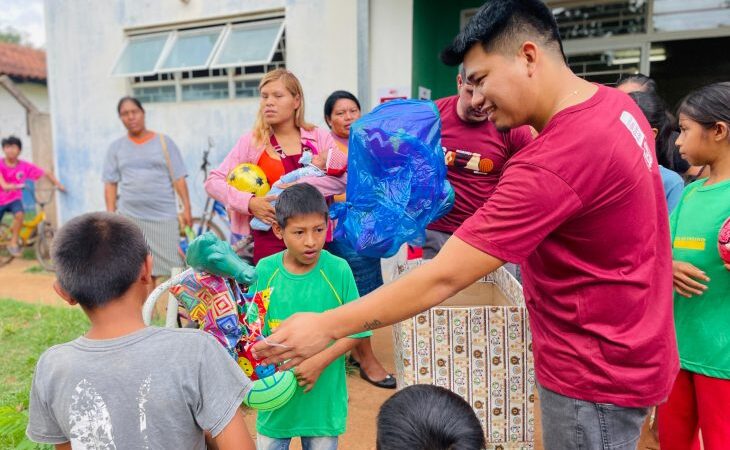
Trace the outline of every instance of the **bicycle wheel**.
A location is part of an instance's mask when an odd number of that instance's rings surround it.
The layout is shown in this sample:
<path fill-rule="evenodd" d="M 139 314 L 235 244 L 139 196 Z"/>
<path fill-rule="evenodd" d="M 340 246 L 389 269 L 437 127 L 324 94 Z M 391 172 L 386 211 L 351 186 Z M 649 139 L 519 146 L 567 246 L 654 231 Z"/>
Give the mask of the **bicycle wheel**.
<path fill-rule="evenodd" d="M 219 239 L 224 240 L 226 239 L 225 235 L 218 225 L 209 220 L 206 226 L 201 229 L 200 234 L 202 234 L 208 231 L 212 231 Z M 194 217 L 192 220 L 193 224 L 192 228 L 196 235 L 198 234 L 198 230 L 201 225 L 202 218 L 198 217 Z"/>
<path fill-rule="evenodd" d="M 4 224 L 0 224 L 0 267 L 1 267 L 9 263 L 14 258 L 7 249 L 7 245 L 9 241 L 11 234 L 9 226 Z"/>
<path fill-rule="evenodd" d="M 54 271 L 54 268 L 51 253 L 52 243 L 55 232 L 53 225 L 44 221 L 39 224 L 35 243 L 34 247 L 37 259 L 43 268 L 49 271 Z"/>

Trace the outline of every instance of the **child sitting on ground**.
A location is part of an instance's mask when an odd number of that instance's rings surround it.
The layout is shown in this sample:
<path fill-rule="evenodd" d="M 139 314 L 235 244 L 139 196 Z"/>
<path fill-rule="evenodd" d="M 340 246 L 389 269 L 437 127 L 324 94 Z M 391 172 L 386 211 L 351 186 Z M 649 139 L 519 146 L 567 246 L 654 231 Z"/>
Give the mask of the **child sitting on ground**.
<path fill-rule="evenodd" d="M 279 195 L 288 184 L 293 183 L 307 177 L 319 177 L 327 175 L 336 176 L 340 176 L 346 172 L 347 166 L 337 168 L 329 167 L 326 158 L 319 154 L 314 154 L 310 151 L 304 151 L 298 162 L 303 165 L 303 167 L 283 175 L 274 184 L 268 192 L 266 196 L 274 196 Z M 252 229 L 263 231 L 268 231 L 272 226 L 255 217 L 249 222 Z M 328 153 L 329 157 L 341 158 L 334 149 Z M 338 161 L 341 166 L 343 161 Z"/>
<path fill-rule="evenodd" d="M 148 449 L 206 449 L 204 431 L 212 437 L 212 443 L 221 449 L 255 449 L 239 408 L 252 383 L 214 338 L 198 330 L 146 327 L 142 318 L 142 306 L 152 278 L 152 258 L 142 232 L 134 223 L 119 215 L 108 213 L 91 213 L 71 219 L 54 238 L 53 258 L 57 277 L 54 287 L 59 295 L 71 305 L 79 304 L 91 323 L 89 332 L 73 341 L 50 348 L 39 359 L 33 379 L 30 398 L 28 437 L 35 442 L 55 444 L 57 449 L 107 448 Z"/>
<path fill-rule="evenodd" d="M 485 448 L 485 439 L 481 425 L 472 408 L 462 397 L 444 388 L 431 385 L 412 385 L 395 394 L 382 405 L 377 418 L 377 450 L 480 450 Z"/>
<path fill-rule="evenodd" d="M 302 183 L 288 187 L 279 195 L 276 207 L 276 222 L 273 226 L 274 234 L 286 244 L 286 250 L 262 259 L 256 267 L 258 280 L 255 291 L 273 287 L 264 331 L 265 335 L 290 316 L 300 312 L 323 312 L 359 298 L 353 275 L 346 261 L 323 250 L 327 230 L 328 208 L 323 195 L 312 185 Z M 295 370 L 300 387 L 290 401 L 279 409 L 269 412 L 259 412 L 257 418 L 258 450 L 286 450 L 293 437 L 301 437 L 303 449 L 333 450 L 337 448 L 338 436 L 345 432 L 347 415 L 347 396 L 344 354 L 357 344 L 357 338 L 369 337 L 372 332 L 364 332 L 337 341 L 327 349 L 298 365 Z"/>
<path fill-rule="evenodd" d="M 11 237 L 8 247 L 8 252 L 14 257 L 20 256 L 19 235 L 24 216 L 24 211 L 22 201 L 22 191 L 26 180 L 38 180 L 45 175 L 61 192 L 65 191 L 64 186 L 50 173 L 29 162 L 18 159 L 22 148 L 22 142 L 17 137 L 11 136 L 2 140 L 2 147 L 5 157 L 0 160 L 0 221 L 6 212 L 14 216 L 11 228 Z"/>

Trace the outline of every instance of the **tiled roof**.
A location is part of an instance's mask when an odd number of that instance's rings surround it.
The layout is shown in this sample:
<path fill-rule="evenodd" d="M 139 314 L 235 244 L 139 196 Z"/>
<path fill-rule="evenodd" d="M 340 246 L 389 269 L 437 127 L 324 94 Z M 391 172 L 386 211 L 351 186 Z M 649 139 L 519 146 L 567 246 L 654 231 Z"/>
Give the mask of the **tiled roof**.
<path fill-rule="evenodd" d="M 36 79 L 45 81 L 47 77 L 46 64 L 46 56 L 45 51 L 8 43 L 0 43 L 0 74 L 6 74 L 12 77 Z"/>

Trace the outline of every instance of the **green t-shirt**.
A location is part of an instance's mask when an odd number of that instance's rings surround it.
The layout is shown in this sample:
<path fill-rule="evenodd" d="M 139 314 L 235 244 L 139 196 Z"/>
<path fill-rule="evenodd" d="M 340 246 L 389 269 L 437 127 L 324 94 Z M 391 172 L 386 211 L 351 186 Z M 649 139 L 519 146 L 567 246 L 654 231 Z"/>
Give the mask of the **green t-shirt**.
<path fill-rule="evenodd" d="M 681 367 L 689 371 L 717 378 L 730 379 L 730 272 L 725 269 L 717 247 L 718 235 L 721 226 L 730 215 L 730 180 L 706 186 L 706 180 L 698 180 L 685 188 L 680 202 L 670 217 L 673 257 L 675 261 L 689 262 L 704 272 L 711 279 L 703 295 L 686 298 L 674 292 L 674 312 Z"/>
<path fill-rule="evenodd" d="M 324 312 L 359 298 L 352 272 L 346 261 L 322 249 L 318 264 L 307 273 L 299 275 L 288 272 L 283 265 L 283 252 L 261 259 L 256 267 L 258 279 L 255 289 L 260 290 L 270 287 L 274 288 L 267 313 L 264 335 L 293 314 L 301 312 Z M 324 369 L 312 390 L 305 394 L 300 386 L 291 400 L 281 408 L 270 412 L 258 411 L 257 430 L 260 434 L 273 438 L 286 438 L 300 436 L 338 436 L 344 433 L 346 428 L 348 395 L 346 386 L 345 359 L 342 355 Z M 362 338 L 370 336 L 372 332 L 363 332 L 349 337 Z"/>

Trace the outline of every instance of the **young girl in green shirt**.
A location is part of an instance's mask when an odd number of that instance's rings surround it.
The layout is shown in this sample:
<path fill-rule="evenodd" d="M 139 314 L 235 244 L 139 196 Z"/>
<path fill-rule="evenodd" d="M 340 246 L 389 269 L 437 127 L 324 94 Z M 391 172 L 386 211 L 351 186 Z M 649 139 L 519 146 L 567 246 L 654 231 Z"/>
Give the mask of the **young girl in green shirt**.
<path fill-rule="evenodd" d="M 688 95 L 681 104 L 679 110 L 680 135 L 676 142 L 684 159 L 693 165 L 706 165 L 711 168 L 709 178 L 696 181 L 685 188 L 680 202 L 670 217 L 671 234 L 673 254 L 674 312 L 681 367 L 668 401 L 659 407 L 658 420 L 660 445 L 662 450 L 685 449 L 699 449 L 699 430 L 706 450 L 727 448 L 730 438 L 730 416 L 725 412 L 730 400 L 730 264 L 725 264 L 718 251 L 718 232 L 730 215 L 730 83 L 724 82 L 706 86 Z"/>

